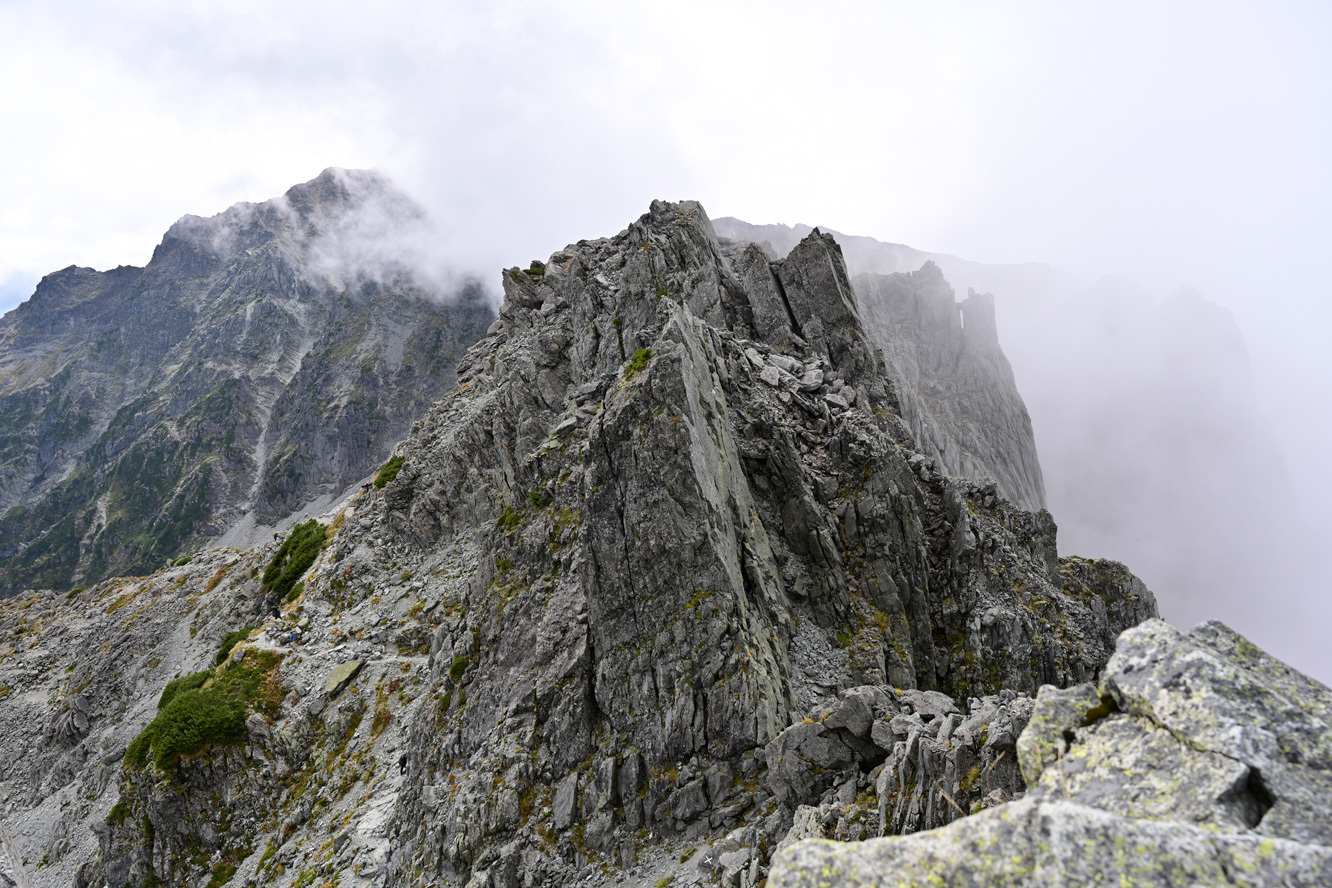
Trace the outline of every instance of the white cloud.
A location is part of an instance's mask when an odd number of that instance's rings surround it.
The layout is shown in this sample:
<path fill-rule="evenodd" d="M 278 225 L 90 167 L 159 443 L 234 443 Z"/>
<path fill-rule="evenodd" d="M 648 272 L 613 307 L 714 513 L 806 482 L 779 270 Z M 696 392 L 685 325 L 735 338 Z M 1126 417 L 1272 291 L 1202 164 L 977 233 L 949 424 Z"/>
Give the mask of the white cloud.
<path fill-rule="evenodd" d="M 1162 293 L 1188 282 L 1234 311 L 1249 341 L 1295 473 L 1312 504 L 1332 496 L 1323 455 L 1332 368 L 1324 332 L 1332 323 L 1322 254 L 1332 235 L 1332 53 L 1332 9 L 1323 4 L 1134 3 L 702 3 L 639 4 L 236 2 L 174 2 L 7 4 L 0 6 L 0 163 L 0 311 L 9 308 L 39 275 L 72 263 L 102 267 L 146 261 L 162 232 L 182 214 L 211 215 L 240 200 L 263 201 L 331 166 L 381 168 L 429 205 L 455 265 L 495 280 L 498 267 L 546 255 L 571 240 L 614 233 L 656 198 L 699 198 L 713 215 L 820 224 L 987 261 L 1048 261 L 1090 276 L 1120 271 Z"/>

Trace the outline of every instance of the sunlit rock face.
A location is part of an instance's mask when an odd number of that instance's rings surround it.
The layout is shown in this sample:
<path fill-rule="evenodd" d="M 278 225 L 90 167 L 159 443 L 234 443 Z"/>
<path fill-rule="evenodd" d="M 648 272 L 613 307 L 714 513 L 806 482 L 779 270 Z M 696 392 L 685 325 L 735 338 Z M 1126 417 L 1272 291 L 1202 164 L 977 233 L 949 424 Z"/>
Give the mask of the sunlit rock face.
<path fill-rule="evenodd" d="M 616 236 L 576 243 L 527 268 L 505 270 L 499 319 L 457 364 L 457 386 L 424 414 L 394 451 L 396 469 L 322 517 L 327 534 L 288 600 L 262 582 L 278 542 L 247 551 L 218 547 L 145 578 L 106 581 L 76 593 L 30 593 L 0 604 L 0 683 L 22 691 L 0 698 L 0 748 L 18 845 L 30 859 L 49 859 L 33 876 L 48 885 L 237 884 L 399 886 L 570 885 L 612 870 L 636 885 L 703 880 L 750 887 L 766 877 L 772 852 L 788 834 L 868 835 L 929 828 L 1023 793 L 1015 746 L 1039 687 L 1095 681 L 1122 630 L 1156 614 L 1152 594 L 1120 564 L 1058 557 L 1051 516 L 1018 508 L 992 484 L 952 476 L 919 446 L 902 412 L 902 388 L 879 354 L 835 238 L 813 231 L 779 261 L 750 245 L 721 243 L 699 204 L 659 202 Z M 172 755 L 144 749 L 145 726 L 173 723 L 251 674 L 242 723 Z M 190 697 L 161 696 L 177 675 L 200 682 Z"/>
<path fill-rule="evenodd" d="M 116 575 L 147 573 L 207 540 L 253 538 L 247 527 L 274 524 L 315 501 L 327 502 L 375 469 L 416 418 L 454 384 L 453 366 L 494 317 L 476 284 L 438 281 L 419 273 L 422 212 L 383 178 L 368 172 L 330 170 L 266 203 L 238 205 L 212 218 L 184 217 L 168 231 L 146 267 L 98 271 L 73 266 L 45 277 L 30 300 L 0 319 L 0 596 L 28 588 L 66 589 Z"/>
<path fill-rule="evenodd" d="M 777 888 L 823 885 L 979 885 L 1034 886 L 1079 884 L 1301 886 L 1327 885 L 1332 868 L 1332 691 L 1266 654 L 1220 623 L 1207 623 L 1186 634 L 1156 619 L 1123 633 L 1099 683 L 1065 689 L 1042 688 L 1016 750 L 1029 791 L 1024 798 L 928 833 L 852 844 L 816 841 L 793 845 L 775 860 L 770 884 Z"/>

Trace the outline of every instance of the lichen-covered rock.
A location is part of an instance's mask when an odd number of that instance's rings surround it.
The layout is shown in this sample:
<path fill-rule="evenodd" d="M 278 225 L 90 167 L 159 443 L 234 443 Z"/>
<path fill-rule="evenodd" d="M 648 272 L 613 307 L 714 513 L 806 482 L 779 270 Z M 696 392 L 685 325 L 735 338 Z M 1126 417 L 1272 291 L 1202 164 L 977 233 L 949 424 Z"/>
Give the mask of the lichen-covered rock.
<path fill-rule="evenodd" d="M 776 857 L 768 884 L 774 888 L 932 888 L 941 884 L 958 888 L 1020 888 L 1043 885 L 1131 885 L 1143 888 L 1173 888 L 1186 885 L 1303 888 L 1326 886 L 1332 866 L 1332 849 L 1250 834 L 1221 834 L 1187 823 L 1139 820 L 1068 802 L 1027 798 L 931 832 L 848 844 L 816 839 L 796 844 Z"/>
<path fill-rule="evenodd" d="M 1207 623 L 1186 634 L 1154 619 L 1124 633 L 1098 687 L 1043 688 L 1018 749 L 1031 789 L 1025 798 L 930 832 L 851 845 L 815 841 L 793 845 L 775 859 L 770 884 L 777 888 L 832 885 L 1056 885 L 1079 884 L 1302 886 L 1328 885 L 1332 868 L 1332 757 L 1328 715 L 1332 710 L 1332 692 L 1269 656 L 1218 622 Z"/>
<path fill-rule="evenodd" d="M 325 682 L 325 694 L 329 697 L 336 697 L 352 680 L 359 672 L 364 664 L 359 660 L 350 660 L 335 667 L 330 672 Z"/>

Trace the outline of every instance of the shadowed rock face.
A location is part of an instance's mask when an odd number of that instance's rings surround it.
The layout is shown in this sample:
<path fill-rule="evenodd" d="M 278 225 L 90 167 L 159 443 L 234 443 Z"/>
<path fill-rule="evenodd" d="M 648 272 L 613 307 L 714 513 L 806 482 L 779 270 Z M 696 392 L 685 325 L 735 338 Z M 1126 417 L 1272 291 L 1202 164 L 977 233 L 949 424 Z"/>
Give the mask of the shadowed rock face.
<path fill-rule="evenodd" d="M 265 204 L 240 204 L 208 220 L 187 215 L 170 228 L 145 268 L 121 267 L 105 273 L 73 266 L 45 277 L 30 300 L 0 319 L 0 596 L 35 587 L 63 589 L 126 573 L 147 573 L 204 541 L 219 538 L 243 519 L 273 525 L 322 495 L 333 497 L 374 470 L 421 412 L 453 385 L 453 364 L 491 321 L 492 313 L 474 284 L 448 294 L 423 291 L 406 269 L 377 254 L 347 262 L 343 240 L 354 235 L 374 244 L 420 226 L 420 211 L 377 174 L 331 170 Z"/>
<path fill-rule="evenodd" d="M 988 791 L 1020 792 L 1013 737 L 1038 686 L 1093 680 L 1122 629 L 1156 613 L 1151 593 L 1119 564 L 1058 558 L 1050 515 L 1017 510 L 993 486 L 950 477 L 918 447 L 899 407 L 899 391 L 871 342 L 835 240 L 814 232 L 781 261 L 717 240 L 700 205 L 659 203 L 617 236 L 574 244 L 527 269 L 506 270 L 500 319 L 457 365 L 458 387 L 434 406 L 396 450 L 402 468 L 381 490 L 368 486 L 337 516 L 295 602 L 277 619 L 257 578 L 277 545 L 245 553 L 220 548 L 146 579 L 104 583 L 73 596 L 31 595 L 0 607 L 0 637 L 18 639 L 3 675 L 43 675 L 42 693 L 0 700 L 8 725 L 39 726 L 55 740 L 9 776 L 28 799 L 19 840 L 39 847 L 54 816 L 71 831 L 98 823 L 97 848 L 62 846 L 56 873 L 85 886 L 137 884 L 153 874 L 177 884 L 206 883 L 211 866 L 236 866 L 235 883 L 302 884 L 337 871 L 346 885 L 568 885 L 604 866 L 632 870 L 636 856 L 662 864 L 634 875 L 637 885 L 706 872 L 732 885 L 753 885 L 805 804 L 838 805 L 846 792 L 877 828 L 916 829 L 947 820 L 948 802 L 985 805 Z M 154 714 L 153 703 L 174 672 L 209 664 L 230 629 L 260 627 L 230 655 L 233 664 L 249 648 L 275 649 L 272 723 L 256 709 L 243 744 L 218 745 L 163 769 L 116 756 Z M 215 797 L 226 810 L 226 834 L 174 815 Z M 0 728 L 4 754 L 19 759 L 32 731 Z M 66 683 L 82 690 L 54 716 L 44 701 Z M 85 652 L 71 670 L 53 646 Z M 118 639 L 104 650 L 88 641 L 104 633 Z"/>
<path fill-rule="evenodd" d="M 1100 683 L 1061 690 L 1043 687 L 1016 750 L 1030 792 L 1021 800 L 927 833 L 850 845 L 816 841 L 795 845 L 776 858 L 770 883 L 776 888 L 822 885 L 1068 885 L 1126 880 L 1145 886 L 1191 884 L 1264 886 L 1325 885 L 1332 870 L 1332 734 L 1332 691 L 1269 656 L 1221 624 L 1209 622 L 1186 634 L 1154 619 L 1124 633 Z"/>

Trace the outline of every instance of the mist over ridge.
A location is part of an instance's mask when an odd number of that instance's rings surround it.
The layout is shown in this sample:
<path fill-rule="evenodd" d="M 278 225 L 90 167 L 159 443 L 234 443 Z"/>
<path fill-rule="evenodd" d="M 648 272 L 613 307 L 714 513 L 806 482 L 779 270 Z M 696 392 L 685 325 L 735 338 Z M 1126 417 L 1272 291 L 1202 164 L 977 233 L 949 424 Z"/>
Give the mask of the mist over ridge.
<path fill-rule="evenodd" d="M 1186 286 L 1161 299 L 1124 277 L 1107 276 L 1091 284 L 1071 272 L 1040 263 L 992 265 L 825 229 L 839 238 L 852 274 L 893 274 L 935 262 L 960 296 L 970 289 L 995 294 L 999 338 L 1031 417 L 1050 510 L 1059 526 L 1060 553 L 1114 558 L 1131 566 L 1157 594 L 1163 616 L 1186 629 L 1206 619 L 1223 619 L 1314 676 L 1332 677 L 1332 658 L 1320 642 L 1318 628 L 1330 618 L 1322 581 L 1309 556 L 1328 544 L 1307 521 L 1271 421 L 1272 395 L 1254 381 L 1243 333 L 1230 312 Z M 754 225 L 729 217 L 713 221 L 720 235 L 770 243 L 779 255 L 812 230 L 808 225 Z"/>

